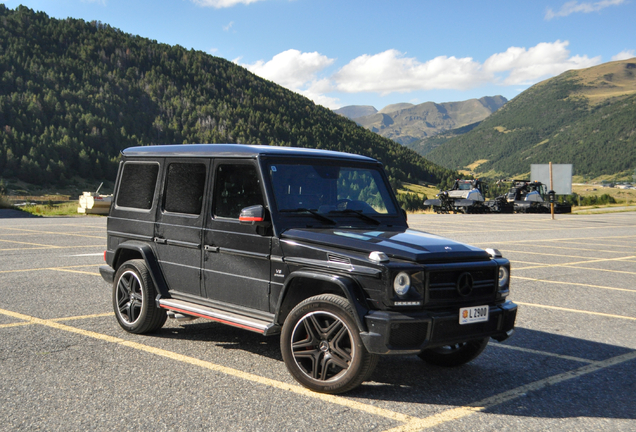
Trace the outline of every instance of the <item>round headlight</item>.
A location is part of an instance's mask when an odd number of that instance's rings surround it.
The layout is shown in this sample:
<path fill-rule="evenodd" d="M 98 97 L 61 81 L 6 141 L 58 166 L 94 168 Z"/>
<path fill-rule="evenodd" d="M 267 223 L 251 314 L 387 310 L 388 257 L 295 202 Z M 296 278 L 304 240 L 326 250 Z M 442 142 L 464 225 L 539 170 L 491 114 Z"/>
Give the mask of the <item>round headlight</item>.
<path fill-rule="evenodd" d="M 408 291 L 410 287 L 410 279 L 409 275 L 405 272 L 401 272 L 395 277 L 393 285 L 394 289 L 397 295 L 401 296 L 405 295 Z"/>
<path fill-rule="evenodd" d="M 506 286 L 508 282 L 509 278 L 509 271 L 507 267 L 499 267 L 498 278 L 498 284 L 500 288 L 502 288 Z"/>

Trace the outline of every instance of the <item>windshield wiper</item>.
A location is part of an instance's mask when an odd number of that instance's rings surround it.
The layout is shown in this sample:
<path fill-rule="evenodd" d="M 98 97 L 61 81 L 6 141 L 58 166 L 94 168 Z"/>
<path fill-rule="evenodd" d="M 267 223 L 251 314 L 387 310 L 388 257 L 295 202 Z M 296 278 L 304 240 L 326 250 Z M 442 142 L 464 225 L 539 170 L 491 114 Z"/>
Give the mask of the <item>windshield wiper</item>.
<path fill-rule="evenodd" d="M 281 213 L 296 213 L 305 212 L 310 214 L 314 216 L 318 219 L 328 223 L 330 224 L 337 225 L 336 221 L 317 212 L 317 211 L 306 208 L 298 208 L 294 209 L 285 209 L 278 211 Z"/>
<path fill-rule="evenodd" d="M 335 210 L 328 213 L 349 213 L 354 214 L 365 220 L 370 222 L 376 225 L 380 225 L 381 223 L 380 221 L 374 218 L 363 213 L 359 210 L 349 209 L 345 209 L 341 210 Z"/>

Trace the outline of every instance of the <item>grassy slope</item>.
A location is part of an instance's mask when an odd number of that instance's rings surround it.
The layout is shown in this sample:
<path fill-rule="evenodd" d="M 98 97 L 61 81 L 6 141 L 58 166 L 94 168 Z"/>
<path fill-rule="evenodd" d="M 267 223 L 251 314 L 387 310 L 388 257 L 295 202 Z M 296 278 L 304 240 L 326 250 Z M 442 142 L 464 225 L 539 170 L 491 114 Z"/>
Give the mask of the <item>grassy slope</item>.
<path fill-rule="evenodd" d="M 603 175 L 622 173 L 626 178 L 630 177 L 636 164 L 636 128 L 633 120 L 636 116 L 636 60 L 609 63 L 582 71 L 571 71 L 533 86 L 488 118 L 472 131 L 447 142 L 427 155 L 430 160 L 452 169 L 461 169 L 479 160 L 489 160 L 478 167 L 478 175 L 512 176 L 530 172 L 530 163 L 574 163 L 574 174 L 592 178 Z"/>

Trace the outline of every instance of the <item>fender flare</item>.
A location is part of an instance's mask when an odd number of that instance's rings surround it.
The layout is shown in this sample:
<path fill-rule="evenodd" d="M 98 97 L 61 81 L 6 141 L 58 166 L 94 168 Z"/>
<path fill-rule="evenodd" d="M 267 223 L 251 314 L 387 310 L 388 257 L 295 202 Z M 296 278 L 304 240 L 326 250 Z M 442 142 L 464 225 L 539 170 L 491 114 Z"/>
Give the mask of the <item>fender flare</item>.
<path fill-rule="evenodd" d="M 332 274 L 303 270 L 299 270 L 290 274 L 286 280 L 278 300 L 274 322 L 279 323 L 281 309 L 288 295 L 291 291 L 292 282 L 300 278 L 323 281 L 337 286 L 342 292 L 352 306 L 354 314 L 354 318 L 361 332 L 367 332 L 367 327 L 364 318 L 369 311 L 363 291 L 355 281 L 348 277 L 336 274 Z"/>
<path fill-rule="evenodd" d="M 122 250 L 133 250 L 140 253 L 148 269 L 152 280 L 161 298 L 170 297 L 167 286 L 160 267 L 152 249 L 147 243 L 131 240 L 122 243 L 118 245 L 114 255 L 113 264 L 117 263 Z"/>

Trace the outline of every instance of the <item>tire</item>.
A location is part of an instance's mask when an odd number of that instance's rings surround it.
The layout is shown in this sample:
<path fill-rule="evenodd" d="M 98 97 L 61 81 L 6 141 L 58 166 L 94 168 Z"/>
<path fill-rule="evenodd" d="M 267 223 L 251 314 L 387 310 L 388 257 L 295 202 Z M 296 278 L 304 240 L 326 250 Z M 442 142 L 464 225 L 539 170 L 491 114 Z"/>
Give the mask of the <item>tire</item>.
<path fill-rule="evenodd" d="M 423 350 L 418 356 L 427 363 L 438 366 L 447 367 L 456 367 L 467 363 L 478 357 L 484 350 L 488 344 L 489 338 L 465 342 L 434 348 Z"/>
<path fill-rule="evenodd" d="M 115 315 L 120 326 L 128 332 L 138 334 L 151 333 L 161 328 L 167 319 L 167 315 L 165 311 L 155 306 L 156 291 L 148 270 L 143 260 L 137 259 L 125 262 L 118 270 L 114 278 L 112 298 Z"/>
<path fill-rule="evenodd" d="M 332 294 L 324 294 L 307 299 L 296 306 L 288 315 L 282 328 L 281 337 L 281 353 L 287 369 L 300 384 L 316 392 L 334 394 L 343 393 L 355 388 L 371 375 L 378 361 L 378 356 L 367 351 L 360 337 L 358 328 L 353 316 L 352 308 L 346 299 Z"/>

